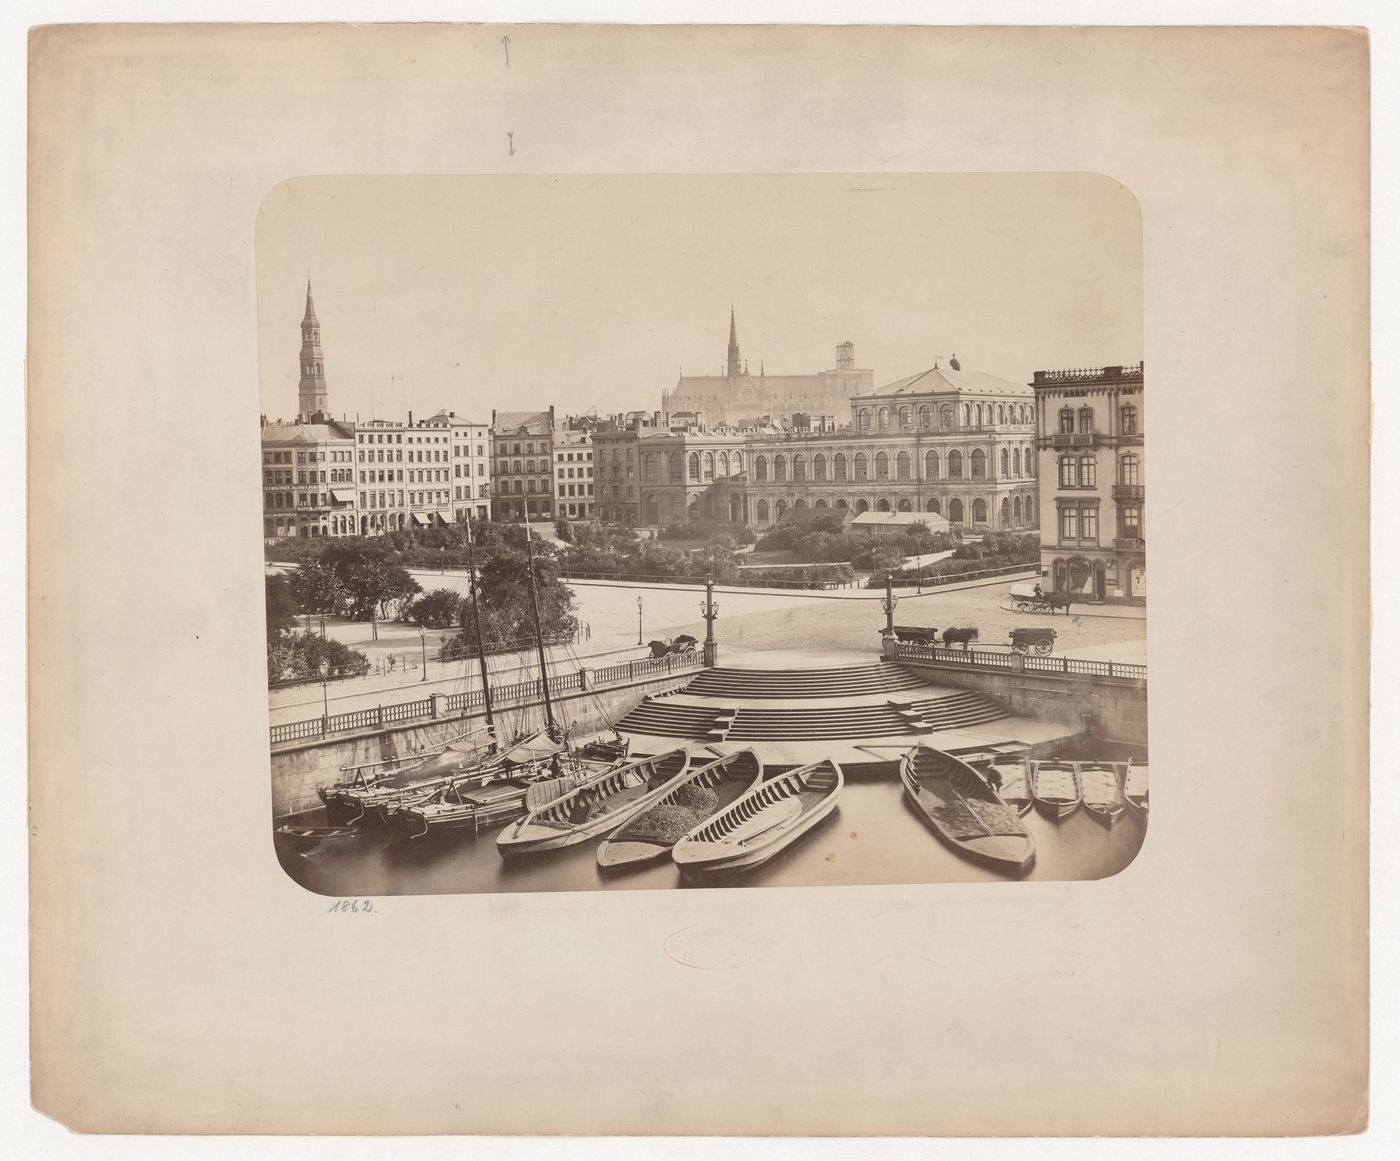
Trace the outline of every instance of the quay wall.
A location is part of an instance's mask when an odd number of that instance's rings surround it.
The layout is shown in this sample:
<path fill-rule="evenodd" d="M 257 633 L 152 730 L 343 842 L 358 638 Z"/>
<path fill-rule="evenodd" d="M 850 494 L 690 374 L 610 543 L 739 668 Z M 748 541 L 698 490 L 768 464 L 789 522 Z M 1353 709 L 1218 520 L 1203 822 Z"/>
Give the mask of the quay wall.
<path fill-rule="evenodd" d="M 320 806 L 317 787 L 339 780 L 341 767 L 398 759 L 436 748 L 465 731 L 484 728 L 484 711 L 475 708 L 463 714 L 273 747 L 271 754 L 272 816 L 280 820 Z M 694 679 L 698 669 L 661 674 L 586 692 L 573 691 L 552 696 L 557 719 L 567 724 L 579 738 L 604 730 L 639 704 L 644 697 L 678 689 Z M 510 732 L 535 730 L 544 726 L 543 700 L 512 704 L 496 712 L 497 725 Z"/>
<path fill-rule="evenodd" d="M 1147 681 L 1104 676 L 1047 674 L 1007 669 L 988 670 L 962 664 L 900 658 L 897 663 L 936 684 L 977 691 L 999 702 L 1018 715 L 1072 726 L 1092 739 L 1147 746 Z"/>

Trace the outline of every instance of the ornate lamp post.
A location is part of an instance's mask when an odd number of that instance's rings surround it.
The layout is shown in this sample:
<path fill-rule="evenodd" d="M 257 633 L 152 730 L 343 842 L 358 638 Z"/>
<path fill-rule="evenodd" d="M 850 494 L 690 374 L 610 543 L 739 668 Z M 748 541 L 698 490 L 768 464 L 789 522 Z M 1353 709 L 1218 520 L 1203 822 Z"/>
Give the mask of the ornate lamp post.
<path fill-rule="evenodd" d="M 426 682 L 427 678 L 427 670 L 426 665 L 427 661 L 426 650 L 426 628 L 420 626 L 419 629 L 422 648 L 422 675 L 419 681 Z"/>
<path fill-rule="evenodd" d="M 885 590 L 886 594 L 881 606 L 886 615 L 886 625 L 883 636 L 888 639 L 893 639 L 895 635 L 893 616 L 899 599 L 893 595 L 892 573 L 887 571 Z"/>
<path fill-rule="evenodd" d="M 713 575 L 706 575 L 706 596 L 701 605 L 701 612 L 707 624 L 706 635 L 703 647 L 703 664 L 707 667 L 714 667 L 717 663 L 717 644 L 714 634 L 714 622 L 718 615 L 718 607 L 713 598 Z"/>
<path fill-rule="evenodd" d="M 638 611 L 638 639 L 637 643 L 639 646 L 643 644 L 643 598 L 639 595 L 636 600 Z"/>

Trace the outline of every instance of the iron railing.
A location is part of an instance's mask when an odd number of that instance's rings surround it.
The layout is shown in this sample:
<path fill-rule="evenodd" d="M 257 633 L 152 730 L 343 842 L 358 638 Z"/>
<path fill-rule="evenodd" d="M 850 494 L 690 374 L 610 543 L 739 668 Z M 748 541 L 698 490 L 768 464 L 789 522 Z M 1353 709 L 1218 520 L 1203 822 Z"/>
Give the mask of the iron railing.
<path fill-rule="evenodd" d="M 1020 654 L 973 649 L 947 648 L 908 642 L 896 642 L 892 644 L 895 660 L 926 661 L 1002 671 L 1013 670 L 1042 673 L 1090 676 L 1143 681 L 1147 681 L 1147 668 L 1145 664 Z"/>
<path fill-rule="evenodd" d="M 270 743 L 274 745 L 325 737 L 332 734 L 373 729 L 434 716 L 434 698 L 419 700 L 350 711 L 338 714 L 270 726 Z M 551 693 L 563 693 L 573 690 L 584 691 L 619 685 L 664 673 L 676 673 L 698 668 L 703 664 L 702 655 L 698 652 L 670 654 L 661 658 L 645 658 L 600 668 L 553 675 L 548 679 Z M 542 700 L 541 681 L 537 678 L 494 687 L 492 692 L 493 707 Z M 443 708 L 447 714 L 462 714 L 485 705 L 483 692 L 477 689 L 445 696 Z"/>

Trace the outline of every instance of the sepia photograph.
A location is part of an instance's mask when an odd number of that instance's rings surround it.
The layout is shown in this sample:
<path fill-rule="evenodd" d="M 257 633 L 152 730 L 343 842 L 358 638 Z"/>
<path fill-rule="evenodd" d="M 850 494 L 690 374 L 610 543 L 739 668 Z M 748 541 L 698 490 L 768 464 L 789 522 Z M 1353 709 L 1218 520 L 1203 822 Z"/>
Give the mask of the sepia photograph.
<path fill-rule="evenodd" d="M 1140 209 L 1132 193 L 1106 176 L 1072 174 L 303 178 L 281 184 L 261 206 L 257 231 L 261 465 L 273 839 L 277 860 L 299 885 L 334 896 L 696 886 L 784 886 L 1106 878 L 1133 861 L 1148 828 L 1146 474 Z"/>

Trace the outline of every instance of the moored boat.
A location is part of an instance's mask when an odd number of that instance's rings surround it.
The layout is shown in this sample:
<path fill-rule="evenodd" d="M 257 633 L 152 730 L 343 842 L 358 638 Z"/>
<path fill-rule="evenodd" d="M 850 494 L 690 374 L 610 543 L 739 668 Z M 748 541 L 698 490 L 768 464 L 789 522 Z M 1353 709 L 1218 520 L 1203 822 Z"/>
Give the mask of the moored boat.
<path fill-rule="evenodd" d="M 1149 808 L 1148 764 L 1129 761 L 1126 767 L 1124 777 L 1124 795 L 1129 805 L 1146 815 Z"/>
<path fill-rule="evenodd" d="M 682 747 L 652 757 L 620 761 L 578 786 L 538 804 L 527 801 L 528 813 L 496 837 L 498 852 L 507 859 L 568 847 L 613 830 L 669 792 L 688 767 L 690 754 Z"/>
<path fill-rule="evenodd" d="M 1029 866 L 1035 855 L 1035 842 L 1018 815 L 971 766 L 950 755 L 921 744 L 910 750 L 900 762 L 900 778 L 907 796 L 937 836 L 957 852 L 1018 872 Z"/>
<path fill-rule="evenodd" d="M 1082 763 L 1077 767 L 1082 798 L 1086 810 L 1098 821 L 1111 829 L 1122 818 L 1125 808 L 1125 800 L 1117 771 L 1112 764 L 1105 763 Z"/>
<path fill-rule="evenodd" d="M 647 863 L 667 856 L 680 838 L 760 783 L 763 776 L 763 764 L 751 748 L 699 765 L 693 765 L 673 786 L 650 806 L 610 833 L 597 850 L 598 866 L 606 869 Z"/>
<path fill-rule="evenodd" d="M 843 772 L 835 762 L 827 759 L 772 776 L 742 795 L 727 807 L 682 837 L 672 849 L 672 857 L 683 872 L 696 876 L 751 870 L 779 854 L 831 813 L 844 784 Z"/>
<path fill-rule="evenodd" d="M 1079 808 L 1082 798 L 1076 770 L 1073 763 L 1061 761 L 1041 761 L 1032 763 L 1031 774 L 1031 787 L 1036 802 L 1042 811 L 1058 821 L 1070 815 Z"/>
<path fill-rule="evenodd" d="M 1030 760 L 1025 754 L 1009 754 L 996 757 L 987 766 L 987 781 L 999 798 L 1023 817 L 1031 809 L 1034 797 L 1031 789 L 1030 776 Z"/>

